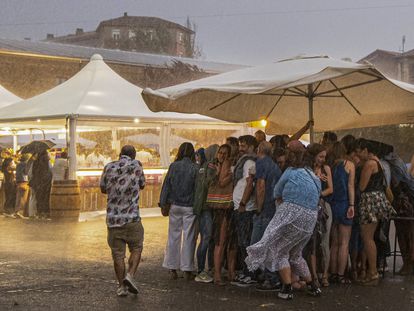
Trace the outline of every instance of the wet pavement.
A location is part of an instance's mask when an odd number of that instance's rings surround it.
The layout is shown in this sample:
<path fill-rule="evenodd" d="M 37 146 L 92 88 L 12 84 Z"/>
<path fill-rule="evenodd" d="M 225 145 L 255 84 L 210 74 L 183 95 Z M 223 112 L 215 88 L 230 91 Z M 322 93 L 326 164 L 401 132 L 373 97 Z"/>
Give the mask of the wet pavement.
<path fill-rule="evenodd" d="M 109 248 L 106 243 L 106 226 L 102 218 L 80 223 L 55 223 L 48 221 L 35 221 L 0 218 L 0 310 L 215 310 L 326 310 L 414 310 L 414 276 L 406 277 L 393 276 L 389 272 L 379 286 L 374 288 L 355 285 L 345 286 L 332 286 L 325 290 L 320 298 L 307 297 L 304 292 L 297 292 L 293 301 L 289 302 L 277 300 L 275 293 L 260 293 L 251 288 L 243 289 L 228 285 L 224 287 L 217 287 L 211 284 L 201 284 L 181 278 L 175 281 L 169 280 L 167 271 L 161 267 L 167 231 L 167 218 L 144 218 L 145 237 L 143 257 L 137 277 L 140 293 L 136 296 L 130 295 L 124 299 L 115 295 L 116 287 Z"/>

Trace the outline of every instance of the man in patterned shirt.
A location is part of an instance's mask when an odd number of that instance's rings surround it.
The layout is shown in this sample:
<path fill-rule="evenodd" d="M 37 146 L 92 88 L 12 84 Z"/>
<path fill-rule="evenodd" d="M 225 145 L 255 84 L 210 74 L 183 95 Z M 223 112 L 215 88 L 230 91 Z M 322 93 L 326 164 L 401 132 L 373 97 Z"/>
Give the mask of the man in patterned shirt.
<path fill-rule="evenodd" d="M 134 280 L 134 276 L 137 270 L 141 257 L 141 253 L 143 248 L 144 230 L 140 219 L 138 203 L 139 197 L 139 191 L 143 189 L 145 185 L 145 178 L 142 165 L 138 160 L 135 160 L 136 152 L 134 146 L 126 145 L 122 147 L 119 160 L 107 164 L 104 169 L 100 183 L 101 192 L 107 194 L 107 214 L 106 221 L 108 229 L 108 243 L 111 248 L 115 271 L 119 285 L 117 292 L 117 296 L 126 296 L 128 291 L 137 295 L 138 290 Z M 128 271 L 126 271 L 125 262 L 126 244 L 129 247 L 130 255 L 128 262 Z"/>

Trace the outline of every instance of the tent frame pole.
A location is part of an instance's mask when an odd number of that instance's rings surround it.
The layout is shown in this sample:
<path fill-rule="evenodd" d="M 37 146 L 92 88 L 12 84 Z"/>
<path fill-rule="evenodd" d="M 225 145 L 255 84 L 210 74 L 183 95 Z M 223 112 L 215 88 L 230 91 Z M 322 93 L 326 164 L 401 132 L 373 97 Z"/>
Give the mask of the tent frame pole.
<path fill-rule="evenodd" d="M 72 116 L 68 118 L 69 120 L 69 142 L 68 146 L 69 170 L 69 176 L 68 176 L 70 180 L 76 180 L 77 178 L 76 174 L 77 168 L 77 161 L 76 140 L 76 135 L 77 119 L 73 116 Z"/>

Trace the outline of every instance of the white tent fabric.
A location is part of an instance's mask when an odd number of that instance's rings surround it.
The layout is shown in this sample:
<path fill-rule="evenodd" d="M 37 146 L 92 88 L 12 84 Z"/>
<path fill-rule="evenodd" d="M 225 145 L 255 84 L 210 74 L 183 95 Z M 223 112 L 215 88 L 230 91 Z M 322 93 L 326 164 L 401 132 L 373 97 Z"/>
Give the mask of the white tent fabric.
<path fill-rule="evenodd" d="M 275 131 L 282 133 L 293 133 L 304 125 L 312 114 L 315 122 L 314 130 L 321 131 L 406 123 L 414 123 L 414 86 L 409 84 L 387 78 L 370 64 L 359 64 L 333 59 L 326 56 L 305 57 L 281 61 L 261 66 L 242 69 L 158 90 L 144 89 L 143 97 L 151 111 L 169 111 L 191 113 L 197 113 L 231 122 L 246 122 L 267 119 Z"/>
<path fill-rule="evenodd" d="M 95 54 L 83 69 L 70 79 L 52 89 L 34 97 L 0 109 L 0 122 L 40 119 L 65 118 L 69 116 L 73 116 L 79 119 L 84 118 L 108 118 L 113 119 L 120 118 L 130 120 L 137 118 L 141 120 L 163 120 L 168 119 L 218 121 L 204 116 L 172 113 L 155 113 L 149 110 L 141 96 L 142 89 L 125 80 L 116 73 L 105 63 L 100 55 Z"/>
<path fill-rule="evenodd" d="M 127 141 L 135 143 L 138 143 L 146 146 L 159 145 L 161 144 L 161 139 L 159 135 L 156 135 L 151 133 L 147 133 L 145 134 L 141 134 L 128 136 L 124 138 Z M 173 135 L 172 134 L 169 138 L 169 143 L 170 147 L 175 147 L 180 145 L 185 142 L 190 142 L 191 144 L 195 144 L 196 142 L 179 136 Z"/>
<path fill-rule="evenodd" d="M 22 100 L 21 98 L 15 95 L 0 85 L 0 108 L 7 106 L 14 103 L 18 102 Z"/>
<path fill-rule="evenodd" d="M 36 134 L 32 135 L 17 135 L 18 144 L 21 146 L 25 145 L 29 143 L 33 140 L 42 140 L 43 136 L 40 134 Z M 52 134 L 47 134 L 45 138 L 46 140 L 50 140 L 56 144 L 53 148 L 66 148 L 67 146 L 66 139 L 57 138 L 59 136 Z M 81 137 L 77 137 L 77 143 L 89 149 L 93 149 L 97 143 L 93 141 L 85 139 Z M 9 147 L 13 147 L 13 138 L 12 134 L 7 136 L 0 136 L 0 145 Z"/>

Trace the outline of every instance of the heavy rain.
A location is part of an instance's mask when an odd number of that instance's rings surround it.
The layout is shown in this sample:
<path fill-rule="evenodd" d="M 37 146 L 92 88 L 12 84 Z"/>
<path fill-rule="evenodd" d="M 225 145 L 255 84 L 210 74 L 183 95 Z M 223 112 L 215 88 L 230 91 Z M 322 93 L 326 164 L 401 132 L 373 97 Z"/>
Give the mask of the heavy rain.
<path fill-rule="evenodd" d="M 110 0 L 1 0 L 0 21 L 0 310 L 247 310 L 412 310 L 414 306 L 414 36 L 412 21 L 414 6 L 410 1 L 366 0 L 220 1 Z"/>

